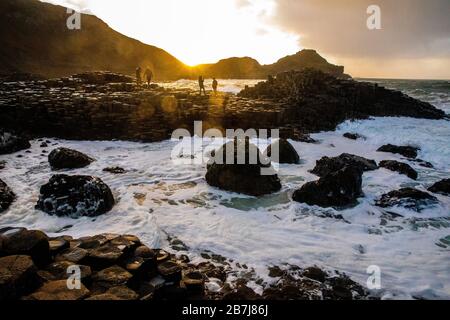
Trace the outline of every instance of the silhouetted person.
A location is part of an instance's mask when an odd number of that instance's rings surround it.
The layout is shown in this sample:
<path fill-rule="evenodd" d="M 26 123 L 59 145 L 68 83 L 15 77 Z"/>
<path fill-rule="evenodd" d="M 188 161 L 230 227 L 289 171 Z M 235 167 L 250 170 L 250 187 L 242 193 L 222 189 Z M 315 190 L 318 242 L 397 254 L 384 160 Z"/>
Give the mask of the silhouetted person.
<path fill-rule="evenodd" d="M 217 82 L 216 78 L 213 78 L 213 80 L 212 87 L 215 95 L 217 94 L 218 84 L 218 80 Z"/>
<path fill-rule="evenodd" d="M 149 87 L 153 78 L 153 72 L 149 69 L 147 68 L 145 72 L 145 78 L 147 82 L 147 84 Z"/>
<path fill-rule="evenodd" d="M 200 95 L 202 94 L 202 90 L 205 95 L 206 97 L 206 91 L 204 83 L 204 79 L 203 76 L 199 76 L 198 83 L 199 81 Z"/>
<path fill-rule="evenodd" d="M 137 67 L 136 70 L 136 81 L 138 86 L 140 86 L 142 83 L 142 76 L 141 78 L 142 71 L 141 67 Z"/>

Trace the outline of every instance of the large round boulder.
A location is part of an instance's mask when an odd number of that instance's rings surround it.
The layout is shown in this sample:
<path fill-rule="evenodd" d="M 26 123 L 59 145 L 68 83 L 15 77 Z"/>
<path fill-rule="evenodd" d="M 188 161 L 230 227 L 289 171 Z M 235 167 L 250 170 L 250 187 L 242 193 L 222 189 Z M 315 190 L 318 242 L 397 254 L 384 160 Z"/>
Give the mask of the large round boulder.
<path fill-rule="evenodd" d="M 450 196 L 450 179 L 445 179 L 436 183 L 428 189 L 428 191 L 439 194 Z"/>
<path fill-rule="evenodd" d="M 36 276 L 37 269 L 32 260 L 31 257 L 23 255 L 13 255 L 1 258 L 0 259 L 0 301 L 7 300 L 12 300 L 20 298 L 22 295 L 27 294 L 36 289 L 39 285 L 37 274 Z"/>
<path fill-rule="evenodd" d="M 48 157 L 49 163 L 53 169 L 73 169 L 82 168 L 87 166 L 91 164 L 94 160 L 88 156 L 78 151 L 66 148 L 57 148 L 50 153 Z"/>
<path fill-rule="evenodd" d="M 115 203 L 113 195 L 110 189 L 100 178 L 89 176 L 54 175 L 47 184 L 43 185 L 40 190 L 40 196 L 36 208 L 45 212 L 51 215 L 66 216 L 77 218 L 83 216 L 94 217 L 105 213 L 111 210 Z"/>
<path fill-rule="evenodd" d="M 362 157 L 350 154 L 345 153 L 335 158 L 324 157 L 316 162 L 316 167 L 310 172 L 320 177 L 324 177 L 329 174 L 340 170 L 347 166 L 355 167 L 362 171 L 372 171 L 378 169 L 378 165 L 374 160 L 370 160 Z"/>
<path fill-rule="evenodd" d="M 332 173 L 331 173 L 316 181 L 305 184 L 298 190 L 293 193 L 293 200 L 301 203 L 305 203 L 309 205 L 316 205 L 322 207 L 330 207 L 341 208 L 357 204 L 357 199 L 363 194 L 362 189 L 362 176 L 363 172 L 360 168 L 352 166 L 347 166 L 340 170 Z"/>
<path fill-rule="evenodd" d="M 1 213 L 7 209 L 8 209 L 11 204 L 15 199 L 16 197 L 13 191 L 9 188 L 7 184 L 0 179 L 0 213 Z"/>
<path fill-rule="evenodd" d="M 207 168 L 206 180 L 209 185 L 228 191 L 240 193 L 255 196 L 260 196 L 276 192 L 281 189 L 281 183 L 270 163 L 270 160 L 262 155 L 258 148 L 247 140 L 236 139 L 226 144 L 212 154 L 214 155 L 209 162 Z"/>
<path fill-rule="evenodd" d="M 20 136 L 7 132 L 4 131 L 0 129 L 0 155 L 13 153 L 30 148 L 31 146 L 28 140 Z"/>
<path fill-rule="evenodd" d="M 383 195 L 380 199 L 376 201 L 376 205 L 383 208 L 394 207 L 398 206 L 413 210 L 419 212 L 426 208 L 438 204 L 438 199 L 430 194 L 413 188 L 401 188 L 403 189 L 392 191 Z"/>
<path fill-rule="evenodd" d="M 273 160 L 271 161 L 277 162 L 283 164 L 300 164 L 300 158 L 297 152 L 293 146 L 285 139 L 279 139 L 268 147 L 265 152 L 264 155 Z M 271 153 L 276 150 L 278 153 L 278 158 Z"/>

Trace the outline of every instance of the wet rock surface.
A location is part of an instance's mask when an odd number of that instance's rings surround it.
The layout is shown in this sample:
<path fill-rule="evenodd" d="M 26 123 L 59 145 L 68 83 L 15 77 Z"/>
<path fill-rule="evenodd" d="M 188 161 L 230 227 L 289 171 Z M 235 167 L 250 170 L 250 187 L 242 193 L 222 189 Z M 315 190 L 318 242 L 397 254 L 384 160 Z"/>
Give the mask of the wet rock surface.
<path fill-rule="evenodd" d="M 346 133 L 342 135 L 344 136 L 342 137 L 344 137 L 351 140 L 355 140 L 364 139 L 364 137 L 356 133 Z"/>
<path fill-rule="evenodd" d="M 50 153 L 48 157 L 49 162 L 52 168 L 57 170 L 60 169 L 74 169 L 86 167 L 94 161 L 92 158 L 78 151 L 66 148 L 57 148 Z"/>
<path fill-rule="evenodd" d="M 186 128 L 192 132 L 195 120 L 216 124 L 215 128 L 270 129 L 280 129 L 281 137 L 301 141 L 309 133 L 335 129 L 338 124 L 349 119 L 363 119 L 369 116 L 406 116 L 433 119 L 445 118 L 445 113 L 428 104 L 406 96 L 400 92 L 388 90 L 373 84 L 340 79 L 314 70 L 298 72 L 281 74 L 273 81 L 264 82 L 253 88 L 246 89 L 238 96 L 220 93 L 216 96 L 199 96 L 197 91 L 165 89 L 157 86 L 139 87 L 131 83 L 126 76 L 100 72 L 88 73 L 60 79 L 0 82 L 0 106 L 2 110 L 0 125 L 5 128 L 18 130 L 34 137 L 44 136 L 80 140 L 104 140 L 117 139 L 124 140 L 157 141 L 168 139 L 176 128 Z"/>
<path fill-rule="evenodd" d="M 271 158 L 272 162 L 276 160 L 272 158 L 272 150 L 277 151 L 279 155 L 276 155 L 278 162 L 282 164 L 300 164 L 300 157 L 294 147 L 285 139 L 279 139 L 279 140 L 271 144 L 266 150 L 264 154 L 266 157 Z"/>
<path fill-rule="evenodd" d="M 11 190 L 5 182 L 0 179 L 0 213 L 1 213 L 8 209 L 13 202 L 15 200 L 16 196 L 12 190 Z"/>
<path fill-rule="evenodd" d="M 317 161 L 316 167 L 310 172 L 320 177 L 323 177 L 329 174 L 337 171 L 342 169 L 347 166 L 352 166 L 357 168 L 364 172 L 365 171 L 372 171 L 378 169 L 378 165 L 374 160 L 370 160 L 359 156 L 348 154 L 343 154 L 338 157 L 332 158 L 324 157 Z"/>
<path fill-rule="evenodd" d="M 399 154 L 407 158 L 413 159 L 417 158 L 418 152 L 420 149 L 416 147 L 408 146 L 398 146 L 390 144 L 381 147 L 376 151 L 380 152 L 384 152 L 388 153 Z"/>
<path fill-rule="evenodd" d="M 403 188 L 403 189 L 392 191 L 388 193 L 383 195 L 376 203 L 377 206 L 385 208 L 399 206 L 419 212 L 423 210 L 428 207 L 435 205 L 439 202 L 437 198 L 428 193 L 412 188 Z"/>
<path fill-rule="evenodd" d="M 357 199 L 363 195 L 362 188 L 362 176 L 363 172 L 359 167 L 347 166 L 342 169 L 328 174 L 316 181 L 307 183 L 298 190 L 293 193 L 293 200 L 301 203 L 305 203 L 309 205 L 316 205 L 322 207 L 328 207 L 343 208 L 357 204 Z"/>
<path fill-rule="evenodd" d="M 49 239 L 44 233 L 44 238 L 49 242 L 65 239 L 71 243 L 73 249 L 84 250 L 83 258 L 75 262 L 66 260 L 68 254 L 59 253 L 43 266 L 37 266 L 29 255 L 19 255 L 15 252 L 10 252 L 7 256 L 0 258 L 0 300 L 83 300 L 186 300 L 255 300 L 268 299 L 272 300 L 285 299 L 365 299 L 370 295 L 360 286 L 344 275 L 328 273 L 317 267 L 303 269 L 296 266 L 287 265 L 271 267 L 270 277 L 276 278 L 276 282 L 266 283 L 255 275 L 254 270 L 244 265 L 236 264 L 236 270 L 231 269 L 229 259 L 210 253 L 211 261 L 192 264 L 186 256 L 175 255 L 156 249 L 151 249 L 142 244 L 138 238 L 133 236 L 105 234 L 77 239 L 65 236 Z M 97 254 L 95 249 L 102 247 L 111 249 L 115 256 L 114 246 L 130 240 L 129 250 L 124 250 L 122 258 L 115 260 L 111 266 L 99 269 L 94 259 L 88 258 Z M 143 271 L 135 273 L 127 270 L 127 264 L 130 260 L 138 257 L 152 262 Z M 67 271 L 75 267 L 80 268 L 81 281 L 79 289 L 70 290 L 67 286 L 70 275 Z M 259 295 L 248 286 L 249 281 L 254 281 L 263 287 L 263 294 Z M 31 232 L 25 229 L 11 229 L 1 231 L 7 236 L 19 232 Z M 87 249 L 78 248 L 82 245 Z"/>
<path fill-rule="evenodd" d="M 418 174 L 412 167 L 407 164 L 396 161 L 390 160 L 386 160 L 388 161 L 384 161 L 380 162 L 379 166 L 387 169 L 391 171 L 397 172 L 401 174 L 403 174 L 414 180 L 417 180 L 418 176 Z"/>
<path fill-rule="evenodd" d="M 436 183 L 428 189 L 428 191 L 439 194 L 450 196 L 450 179 L 445 179 Z"/>
<path fill-rule="evenodd" d="M 9 154 L 17 152 L 22 150 L 29 149 L 31 146 L 29 142 L 26 138 L 19 136 L 19 135 L 4 131 L 3 129 L 0 129 L 0 155 Z"/>
<path fill-rule="evenodd" d="M 262 155 L 258 148 L 247 140 L 235 139 L 214 152 L 212 157 L 208 163 L 206 178 L 207 183 L 212 186 L 225 190 L 255 196 L 260 196 L 276 192 L 281 189 L 281 184 L 280 180 L 271 166 L 269 159 Z M 270 175 L 264 175 L 262 170 L 266 170 L 270 171 Z"/>
<path fill-rule="evenodd" d="M 96 177 L 85 176 L 54 175 L 49 182 L 41 187 L 39 199 L 36 208 L 45 212 L 51 215 L 76 217 L 87 216 L 93 217 L 103 214 L 111 210 L 114 205 L 115 201 L 111 191 L 107 185 L 100 179 Z"/>

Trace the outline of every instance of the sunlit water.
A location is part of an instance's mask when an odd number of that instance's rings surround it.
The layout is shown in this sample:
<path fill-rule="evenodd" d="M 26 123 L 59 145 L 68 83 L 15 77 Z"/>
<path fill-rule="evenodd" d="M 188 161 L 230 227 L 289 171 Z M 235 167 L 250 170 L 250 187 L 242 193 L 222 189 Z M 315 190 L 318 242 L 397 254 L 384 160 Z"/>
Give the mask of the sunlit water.
<path fill-rule="evenodd" d="M 343 123 L 335 132 L 326 132 L 313 135 L 321 144 L 292 143 L 302 158 L 302 165 L 281 165 L 279 174 L 283 185 L 282 191 L 259 199 L 226 192 L 208 186 L 205 181 L 206 165 L 200 162 L 186 163 L 171 160 L 171 152 L 178 142 L 170 141 L 149 144 L 126 142 L 77 142 L 52 139 L 53 147 L 62 146 L 77 149 L 98 159 L 88 168 L 67 171 L 66 173 L 94 175 L 102 178 L 113 190 L 117 203 L 111 212 L 95 219 L 86 218 L 74 219 L 53 217 L 34 209 L 39 193 L 39 187 L 53 175 L 46 157 L 40 155 L 40 142 L 32 141 L 31 153 L 21 152 L 22 158 L 13 155 L 1 156 L 0 160 L 7 160 L 7 168 L 0 172 L 0 177 L 13 188 L 19 199 L 0 218 L 0 226 L 20 226 L 45 230 L 51 235 L 67 234 L 79 237 L 106 232 L 136 234 L 149 246 L 170 249 L 167 237 L 174 236 L 183 241 L 190 249 L 186 252 L 194 262 L 203 261 L 199 254 L 207 250 L 255 268 L 259 275 L 269 282 L 267 266 L 288 263 L 304 266 L 317 265 L 326 269 L 346 272 L 362 284 L 366 284 L 368 267 L 375 264 L 382 269 L 382 289 L 377 293 L 384 298 L 450 298 L 450 198 L 438 195 L 441 204 L 418 213 L 399 208 L 388 210 L 402 216 L 395 218 L 373 204 L 383 193 L 402 187 L 411 186 L 424 190 L 438 180 L 450 177 L 450 122 L 403 118 L 378 118 L 373 120 Z M 345 151 L 379 161 L 391 159 L 406 161 L 397 155 L 375 152 L 381 145 L 387 143 L 416 145 L 421 147 L 420 158 L 433 164 L 435 169 L 422 168 L 413 163 L 409 163 L 420 173 L 417 181 L 384 169 L 364 174 L 363 186 L 364 196 L 357 207 L 341 211 L 318 208 L 292 202 L 290 198 L 293 191 L 306 182 L 318 179 L 308 172 L 322 156 L 338 156 Z M 425 83 L 422 88 L 416 84 L 385 82 L 389 86 L 398 88 L 448 111 L 450 93 L 444 82 L 436 87 L 430 83 Z M 226 80 L 219 83 L 231 93 L 256 82 Z M 103 167 L 120 166 L 127 170 L 127 174 L 115 175 L 103 172 Z M 349 131 L 365 135 L 366 140 L 353 141 L 343 138 L 342 134 Z M 196 88 L 196 81 L 179 81 L 165 86 Z M 208 149 L 195 151 L 196 160 L 204 157 Z M 269 141 L 255 141 L 263 151 Z M 221 143 L 216 141 L 210 148 L 218 148 Z"/>

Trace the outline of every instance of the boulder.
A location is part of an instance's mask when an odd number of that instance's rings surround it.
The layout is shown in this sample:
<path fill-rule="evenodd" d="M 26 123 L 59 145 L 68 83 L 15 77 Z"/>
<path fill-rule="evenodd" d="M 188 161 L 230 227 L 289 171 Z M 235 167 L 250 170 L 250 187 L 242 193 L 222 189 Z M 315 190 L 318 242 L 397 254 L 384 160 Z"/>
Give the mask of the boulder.
<path fill-rule="evenodd" d="M 110 189 L 100 178 L 89 176 L 80 176 L 54 175 L 47 184 L 43 185 L 40 190 L 40 196 L 36 208 L 45 212 L 51 215 L 64 216 L 68 216 L 74 218 L 85 216 L 92 217 L 101 215 L 111 210 L 115 203 L 114 198 Z"/>
<path fill-rule="evenodd" d="M 171 261 L 167 261 L 158 265 L 158 271 L 159 273 L 165 280 L 169 282 L 173 282 L 177 283 L 181 281 L 182 277 L 182 270 L 180 266 L 180 265 L 175 262 Z"/>
<path fill-rule="evenodd" d="M 428 189 L 428 191 L 439 194 L 450 196 L 450 179 L 445 179 L 436 183 Z"/>
<path fill-rule="evenodd" d="M 316 162 L 316 167 L 310 172 L 320 177 L 324 177 L 329 174 L 340 170 L 347 166 L 355 167 L 363 171 L 372 171 L 378 169 L 377 163 L 373 160 L 371 160 L 358 156 L 345 153 L 337 157 L 332 158 L 324 157 Z"/>
<path fill-rule="evenodd" d="M 376 203 L 377 206 L 384 208 L 399 206 L 419 212 L 427 207 L 435 205 L 438 203 L 438 199 L 428 193 L 412 188 L 403 188 L 403 189 L 392 191 L 388 193 L 383 195 Z"/>
<path fill-rule="evenodd" d="M 17 152 L 22 150 L 29 149 L 31 146 L 28 140 L 20 136 L 12 134 L 13 133 L 6 132 L 1 129 L 0 130 L 0 155 L 9 154 Z"/>
<path fill-rule="evenodd" d="M 104 167 L 103 172 L 107 172 L 112 174 L 116 174 L 117 175 L 126 173 L 126 170 L 120 167 L 107 167 L 109 168 L 105 168 Z"/>
<path fill-rule="evenodd" d="M 85 285 L 89 283 L 91 279 L 92 272 L 90 267 L 85 265 L 79 265 L 69 261 L 60 261 L 49 264 L 44 270 L 51 274 L 54 280 L 67 280 L 71 274 L 68 273 L 68 268 L 72 266 L 77 266 L 80 268 L 81 278 L 81 282 Z"/>
<path fill-rule="evenodd" d="M 363 139 L 364 137 L 356 133 L 344 133 L 343 136 L 344 137 L 348 139 L 353 140 Z"/>
<path fill-rule="evenodd" d="M 376 151 L 380 152 L 384 152 L 388 153 L 399 154 L 407 158 L 413 159 L 417 158 L 418 152 L 420 148 L 409 146 L 398 146 L 390 144 L 381 147 Z"/>
<path fill-rule="evenodd" d="M 50 254 L 49 243 L 48 238 L 43 232 L 34 230 L 18 229 L 17 232 L 14 232 L 6 236 L 4 240 L 3 247 L 4 252 L 8 255 L 24 255 L 31 256 L 35 264 L 39 267 L 44 266 L 50 262 Z"/>
<path fill-rule="evenodd" d="M 72 262 L 73 263 L 77 264 L 84 263 L 89 253 L 88 250 L 77 247 L 72 247 L 63 251 L 55 257 L 55 261 L 59 262 L 64 261 Z"/>
<path fill-rule="evenodd" d="M 278 162 L 282 164 L 300 164 L 300 158 L 297 152 L 293 146 L 285 139 L 279 139 L 279 140 L 271 144 L 267 149 L 264 154 L 267 158 L 272 158 L 272 150 L 278 150 L 279 154 Z M 272 161 L 276 161 L 273 158 Z"/>
<path fill-rule="evenodd" d="M 5 182 L 0 179 L 0 213 L 1 213 L 9 208 L 9 207 L 15 199 L 16 197 L 14 193 L 8 186 Z"/>
<path fill-rule="evenodd" d="M 3 170 L 5 167 L 7 163 L 6 161 L 2 160 L 0 162 L 0 170 Z"/>
<path fill-rule="evenodd" d="M 270 160 L 263 156 L 256 146 L 252 144 L 247 140 L 242 140 L 237 139 L 225 145 L 215 152 L 207 167 L 206 181 L 210 185 L 228 191 L 246 194 L 253 196 L 260 196 L 276 192 L 280 190 L 282 186 L 280 181 L 270 164 Z M 262 175 L 262 168 L 271 171 L 271 175 Z M 226 162 L 227 158 L 231 161 Z"/>
<path fill-rule="evenodd" d="M 380 162 L 379 166 L 387 169 L 391 171 L 397 172 L 401 174 L 403 174 L 414 180 L 417 180 L 418 176 L 418 174 L 412 167 L 407 164 L 392 160 L 386 160 L 388 161 L 384 161 Z"/>
<path fill-rule="evenodd" d="M 359 167 L 347 166 L 340 170 L 332 173 L 331 173 L 316 181 L 305 184 L 298 190 L 293 193 L 293 200 L 301 203 L 305 203 L 309 205 L 315 205 L 323 207 L 333 207 L 340 208 L 357 204 L 357 198 L 362 195 L 362 176 L 363 172 Z"/>
<path fill-rule="evenodd" d="M 6 257 L 0 258 L 0 301 L 17 299 L 26 294 L 28 294 L 34 290 L 40 285 L 36 273 L 37 269 L 31 257 L 22 255 L 12 255 Z"/>
<path fill-rule="evenodd" d="M 83 168 L 91 164 L 95 160 L 88 156 L 78 151 L 66 148 L 58 148 L 49 153 L 48 160 L 52 168 L 57 170 L 62 169 L 72 169 Z"/>
<path fill-rule="evenodd" d="M 26 297 L 25 300 L 53 301 L 70 301 L 81 300 L 89 295 L 89 291 L 82 283 L 80 289 L 69 289 L 67 284 L 67 280 L 58 280 L 45 283 L 39 290 L 32 294 Z"/>

